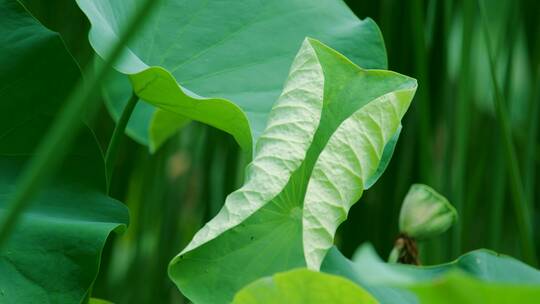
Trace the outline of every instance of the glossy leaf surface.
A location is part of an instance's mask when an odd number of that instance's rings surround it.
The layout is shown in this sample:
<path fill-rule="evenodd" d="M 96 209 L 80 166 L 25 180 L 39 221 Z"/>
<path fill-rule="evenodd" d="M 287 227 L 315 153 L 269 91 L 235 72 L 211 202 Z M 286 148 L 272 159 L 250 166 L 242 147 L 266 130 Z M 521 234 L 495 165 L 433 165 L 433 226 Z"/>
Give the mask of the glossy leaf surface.
<path fill-rule="evenodd" d="M 521 303 L 536 303 L 540 297 L 540 285 L 518 284 L 488 283 L 457 272 L 446 275 L 432 283 L 421 283 L 411 286 L 410 289 L 416 294 L 419 299 L 420 303 L 429 303 L 446 304 L 461 303 L 465 304 L 486 303 L 494 304 Z"/>
<path fill-rule="evenodd" d="M 265 127 L 268 115 L 283 86 L 292 59 L 306 36 L 311 36 L 331 45 L 363 68 L 386 68 L 386 56 L 382 37 L 376 24 L 370 19 L 360 21 L 341 1 L 325 0 L 321 1 L 293 0 L 262 1 L 258 0 L 240 1 L 207 1 L 163 0 L 145 30 L 126 48 L 125 57 L 115 66 L 119 72 L 105 89 L 108 102 L 114 116 L 121 112 L 131 90 L 128 80 L 121 74 L 128 75 L 133 87 L 142 99 L 161 109 L 209 124 L 230 133 L 245 150 L 249 151 Z M 139 0 L 120 1 L 102 0 L 77 0 L 79 5 L 91 22 L 90 42 L 98 54 L 103 56 L 116 39 L 119 30 L 125 23 L 130 11 L 137 7 Z M 136 110 L 128 128 L 128 134 L 143 144 L 159 146 L 149 135 L 154 129 L 156 108 L 142 103 Z M 172 124 L 163 133 L 167 135 L 180 126 Z"/>
<path fill-rule="evenodd" d="M 378 303 L 370 294 L 352 282 L 341 277 L 307 270 L 308 269 L 298 269 L 283 273 L 279 273 L 271 277 L 262 278 L 248 285 L 238 292 L 234 299 L 233 304 L 265 304 L 278 303 L 301 304 L 305 303 L 320 304 L 330 303 L 341 304 L 355 303 L 360 304 L 373 304 Z"/>
<path fill-rule="evenodd" d="M 127 210 L 121 203 L 105 196 L 105 171 L 102 155 L 91 131 L 85 129 L 58 173 L 35 199 L 0 252 L 0 303 L 81 303 L 98 273 L 101 251 L 110 232 L 127 224 L 128 218 Z M 0 216 L 5 213 L 9 199 L 15 189 L 17 178 L 41 139 L 72 86 L 80 76 L 80 72 L 57 34 L 46 29 L 40 24 L 16 1 L 0 1 L 0 82 L 1 88 L 0 119 Z M 55 71 L 53 78 L 49 71 Z"/>
<path fill-rule="evenodd" d="M 248 166 L 245 185 L 228 196 L 222 210 L 196 234 L 191 243 L 171 263 L 169 270 L 171 277 L 186 296 L 196 303 L 224 303 L 231 300 L 235 292 L 248 283 L 258 278 L 294 268 L 308 266 L 313 269 L 318 269 L 321 258 L 332 243 L 335 230 L 344 219 L 350 206 L 359 199 L 364 187 L 364 181 L 376 174 L 386 145 L 400 128 L 400 121 L 410 103 L 416 88 L 416 80 L 389 71 L 363 70 L 335 51 L 315 40 L 307 39 L 293 62 L 284 90 L 271 112 L 267 127 L 257 142 L 254 161 Z M 322 215 L 328 213 L 328 217 L 321 221 Z M 336 189 L 335 183 L 340 183 L 341 189 Z M 319 184 L 325 184 L 322 190 Z"/>
<path fill-rule="evenodd" d="M 533 268 L 511 257 L 500 255 L 488 250 L 477 250 L 466 254 L 450 263 L 427 267 L 396 264 L 389 264 L 382 261 L 371 246 L 365 244 L 356 253 L 352 261 L 347 259 L 335 248 L 329 251 L 321 268 L 325 272 L 345 277 L 360 285 L 372 294 L 382 303 L 475 303 L 507 303 L 504 299 L 508 300 L 507 296 L 514 296 L 522 291 L 524 303 L 536 298 L 540 289 L 540 271 Z M 505 290 L 511 294 L 504 295 Z M 497 301 L 491 302 L 498 297 Z"/>

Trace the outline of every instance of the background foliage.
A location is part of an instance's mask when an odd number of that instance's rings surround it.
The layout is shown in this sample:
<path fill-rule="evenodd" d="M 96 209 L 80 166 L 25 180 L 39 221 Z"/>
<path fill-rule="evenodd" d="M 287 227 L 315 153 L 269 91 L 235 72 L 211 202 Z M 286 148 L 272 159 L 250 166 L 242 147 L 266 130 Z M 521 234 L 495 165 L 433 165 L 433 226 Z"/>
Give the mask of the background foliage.
<path fill-rule="evenodd" d="M 419 182 L 428 184 L 449 198 L 461 215 L 457 225 L 439 239 L 421 244 L 421 260 L 427 264 L 446 262 L 470 250 L 486 247 L 524 260 L 514 208 L 517 198 L 511 172 L 511 161 L 505 153 L 501 126 L 503 122 L 494 105 L 496 96 L 492 83 L 480 12 L 473 1 L 412 0 L 408 1 L 389 0 L 373 1 L 351 0 L 347 3 L 360 18 L 371 17 L 380 27 L 386 44 L 389 69 L 415 77 L 420 84 L 411 111 L 402 123 L 404 127 L 392 161 L 386 172 L 375 186 L 365 193 L 361 202 L 352 208 L 348 219 L 338 231 L 337 246 L 349 257 L 362 242 L 370 241 L 382 257 L 387 256 L 397 235 L 399 207 L 410 184 Z M 126 203 L 130 211 L 130 228 L 122 235 L 111 239 L 104 251 L 101 270 L 92 294 L 119 303 L 182 303 L 183 299 L 166 275 L 167 264 L 201 226 L 218 212 L 226 195 L 239 186 L 242 180 L 244 161 L 237 145 L 230 135 L 198 123 L 191 123 L 151 156 L 146 148 L 126 138 L 121 147 L 118 167 L 113 178 L 111 196 Z M 540 11 L 540 3 L 532 0 L 508 1 L 484 1 L 497 81 L 501 89 L 505 110 L 503 114 L 510 118 L 513 142 L 516 151 L 529 223 L 538 223 L 540 186 L 536 173 L 540 163 L 540 152 L 538 130 L 540 126 L 540 29 L 535 14 Z M 82 66 L 89 64 L 92 52 L 87 39 L 88 23 L 73 1 L 67 0 L 46 1 L 25 0 L 29 10 L 48 27 L 61 33 L 71 52 Z M 115 125 L 104 107 L 91 124 L 104 148 Z M 539 251 L 540 235 L 535 234 L 534 243 Z"/>

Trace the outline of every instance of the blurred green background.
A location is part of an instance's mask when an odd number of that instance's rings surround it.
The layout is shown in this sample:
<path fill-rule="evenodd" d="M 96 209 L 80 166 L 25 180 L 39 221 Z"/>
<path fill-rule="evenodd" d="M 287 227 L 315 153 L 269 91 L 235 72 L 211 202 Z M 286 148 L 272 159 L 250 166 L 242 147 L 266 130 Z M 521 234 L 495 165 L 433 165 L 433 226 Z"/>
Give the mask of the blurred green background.
<path fill-rule="evenodd" d="M 534 232 L 538 229 L 540 184 L 537 174 L 540 164 L 539 116 L 540 112 L 540 26 L 537 15 L 540 11 L 540 2 L 533 0 L 484 0 L 485 20 L 476 1 L 410 0 L 390 0 L 370 1 L 350 0 L 346 3 L 361 18 L 370 17 L 377 22 L 382 31 L 387 49 L 390 69 L 417 78 L 420 85 L 413 104 L 403 123 L 404 127 L 392 161 L 381 179 L 351 210 L 348 221 L 341 226 L 337 236 L 337 246 L 349 257 L 362 242 L 371 242 L 382 256 L 387 256 L 397 235 L 397 219 L 401 203 L 410 185 L 418 182 L 428 184 L 449 198 L 460 214 L 459 222 L 441 238 L 420 245 L 421 259 L 424 264 L 446 262 L 471 249 L 486 248 L 531 261 L 522 249 L 520 222 Z M 168 261 L 184 247 L 195 232 L 219 210 L 226 196 L 242 183 L 244 161 L 235 142 L 229 135 L 198 123 L 191 123 L 153 155 L 126 137 L 122 143 L 118 167 L 113 178 L 111 195 L 127 204 L 130 210 L 131 222 L 126 234 L 112 237 L 104 252 L 100 274 L 92 294 L 118 303 L 184 303 L 183 298 L 166 276 Z M 62 34 L 70 50 L 81 66 L 89 64 L 93 55 L 87 40 L 88 23 L 73 0 L 23 0 L 29 10 L 48 27 Z M 114 124 L 103 106 L 100 115 L 91 123 L 103 146 L 108 143 Z M 516 206 L 525 206 L 525 219 L 517 217 Z M 536 251 L 540 250 L 540 234 L 533 233 Z M 510 132 L 502 132 L 506 121 Z M 489 49 L 486 43 L 486 33 L 490 40 Z M 490 68 L 490 53 L 494 61 Z M 498 95 L 492 76 L 498 85 Z"/>

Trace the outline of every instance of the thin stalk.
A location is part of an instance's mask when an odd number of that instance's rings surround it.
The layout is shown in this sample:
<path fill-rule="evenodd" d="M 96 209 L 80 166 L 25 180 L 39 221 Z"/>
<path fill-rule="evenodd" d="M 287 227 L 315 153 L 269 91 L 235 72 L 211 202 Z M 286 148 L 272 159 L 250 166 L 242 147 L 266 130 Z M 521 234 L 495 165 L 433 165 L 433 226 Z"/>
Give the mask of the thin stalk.
<path fill-rule="evenodd" d="M 532 89 L 529 107 L 529 124 L 526 143 L 527 143 L 525 150 L 525 162 L 523 167 L 525 171 L 524 174 L 524 184 L 526 197 L 529 204 L 529 210 L 534 210 L 535 195 L 535 168 L 536 170 L 535 161 L 535 155 L 538 150 L 536 141 L 538 136 L 538 132 L 540 115 L 540 61 L 533 69 L 535 69 L 533 78 Z"/>
<path fill-rule="evenodd" d="M 496 153 L 493 165 L 492 163 L 493 171 L 492 176 L 494 176 L 494 180 L 492 182 L 492 195 L 490 213 L 490 222 L 491 226 L 489 229 L 489 248 L 495 250 L 499 250 L 501 242 L 501 235 L 503 223 L 503 214 L 506 182 L 507 180 L 504 168 L 504 156 L 500 153 Z M 499 138 L 494 146 L 498 147 L 501 141 Z"/>
<path fill-rule="evenodd" d="M 7 204 L 8 208 L 0 224 L 0 248 L 11 233 L 23 212 L 30 204 L 32 199 L 40 189 L 55 172 L 69 149 L 80 128 L 80 113 L 86 112 L 90 118 L 96 113 L 99 105 L 96 101 L 98 96 L 101 83 L 111 71 L 112 64 L 121 56 L 124 47 L 142 25 L 152 10 L 159 1 L 151 0 L 145 0 L 136 12 L 132 15 L 126 28 L 121 34 L 118 41 L 105 58 L 105 64 L 95 71 L 90 69 L 85 84 L 81 79 L 68 98 L 63 109 L 59 114 L 51 127 L 38 146 L 35 153 L 19 177 L 15 192 L 9 199 Z"/>
<path fill-rule="evenodd" d="M 475 161 L 468 164 L 471 169 L 471 173 L 467 175 L 467 183 L 468 187 L 466 192 L 463 196 L 464 201 L 462 221 L 462 231 L 473 231 L 478 230 L 479 222 L 477 215 L 482 213 L 484 206 L 479 206 L 479 202 L 482 202 L 480 195 L 484 193 L 485 174 L 488 161 L 488 156 L 491 151 L 485 142 L 476 141 L 470 143 L 470 150 L 474 151 L 475 156 L 477 157 Z M 478 236 L 472 233 L 462 234 L 462 250 L 467 251 L 478 248 L 478 246 L 485 247 L 487 243 L 486 238 L 478 238 Z M 489 128 L 476 127 L 470 138 L 487 138 L 491 131 Z M 482 122 L 481 114 L 477 113 L 471 117 L 470 121 Z"/>
<path fill-rule="evenodd" d="M 137 95 L 133 92 L 125 107 L 124 108 L 120 117 L 116 124 L 107 149 L 105 157 L 106 178 L 107 186 L 107 193 L 109 189 L 114 169 L 118 154 L 118 148 L 120 144 L 121 140 L 129 120 L 137 103 L 138 99 Z"/>
<path fill-rule="evenodd" d="M 474 14 L 474 10 L 470 1 L 462 1 L 463 20 L 462 39 L 459 86 L 454 128 L 456 130 L 455 137 L 455 145 L 454 157 L 452 166 L 454 169 L 452 177 L 453 203 L 462 220 L 457 222 L 452 232 L 452 254 L 454 258 L 461 254 L 463 242 L 463 223 L 467 215 L 463 213 L 464 208 L 463 203 L 465 200 L 465 184 L 467 163 L 466 154 L 469 142 L 470 102 L 472 101 L 470 97 L 470 87 L 471 83 L 470 74 L 470 61 Z"/>
<path fill-rule="evenodd" d="M 440 159 L 438 173 L 438 187 L 451 198 L 452 191 L 451 184 L 453 176 L 447 173 L 452 171 L 453 139 L 448 130 L 453 130 L 453 123 L 452 114 L 454 110 L 455 95 L 457 91 L 455 88 L 456 84 L 449 76 L 449 66 L 448 61 L 449 53 L 449 39 L 452 28 L 452 21 L 455 17 L 454 16 L 453 2 L 449 1 L 444 1 L 441 5 L 442 10 L 441 15 L 442 30 L 437 35 L 441 45 L 439 53 L 441 57 L 441 63 L 442 71 L 439 75 L 439 81 L 441 85 L 439 92 L 439 97 L 434 97 L 441 101 L 440 132 L 436 137 L 436 141 L 440 141 L 440 154 L 436 157 Z M 447 261 L 452 258 L 452 243 L 451 241 L 453 229 L 448 233 L 436 239 L 441 243 L 441 253 L 437 262 Z"/>
<path fill-rule="evenodd" d="M 489 247 L 495 250 L 500 249 L 503 223 L 503 212 L 505 200 L 504 201 L 506 190 L 506 182 L 507 180 L 504 169 L 504 156 L 500 153 L 496 153 L 493 165 L 493 172 L 494 180 L 492 183 L 493 188 L 490 212 L 489 242 Z M 515 12 L 512 10 L 510 14 L 506 25 L 507 29 L 505 42 L 508 46 L 508 52 L 505 70 L 504 89 L 504 95 L 507 101 L 508 99 L 509 101 L 512 82 L 512 63 L 515 46 L 515 35 L 514 31 L 515 25 Z M 494 150 L 504 144 L 500 137 L 498 137 L 493 145 Z"/>
<path fill-rule="evenodd" d="M 431 137 L 430 130 L 430 108 L 429 99 L 430 95 L 429 90 L 430 87 L 428 75 L 428 50 L 426 42 L 426 30 L 425 26 L 422 0 L 414 0 L 412 4 L 412 27 L 414 44 L 417 48 L 414 53 L 415 58 L 415 71 L 418 81 L 422 85 L 417 89 L 415 111 L 419 121 L 419 130 L 420 134 L 419 141 L 420 148 L 419 152 L 421 161 L 420 164 L 420 170 L 422 181 L 429 184 L 432 182 L 432 152 L 430 144 Z"/>
<path fill-rule="evenodd" d="M 445 11 L 446 7 L 443 2 L 436 0 L 429 0 L 427 6 L 426 25 L 426 46 L 429 51 L 428 66 L 438 66 L 436 71 L 428 68 L 428 74 L 431 81 L 429 100 L 439 100 L 438 104 L 444 108 L 447 96 L 444 92 L 448 82 L 444 81 L 447 71 L 444 62 L 447 52 L 445 28 Z M 432 132 L 430 140 L 432 165 L 430 171 L 431 180 L 430 185 L 443 191 L 443 172 L 447 172 L 443 168 L 445 155 L 446 137 L 440 132 L 443 128 L 442 120 L 437 120 L 435 116 L 429 127 Z M 417 249 L 421 250 L 425 257 L 422 261 L 431 264 L 447 260 L 445 256 L 449 251 L 448 244 L 441 238 L 437 238 L 424 242 L 424 245 L 419 244 Z M 443 111 L 441 113 L 447 113 Z"/>
<path fill-rule="evenodd" d="M 497 119 L 503 135 L 505 155 L 510 177 L 511 192 L 513 197 L 512 201 L 518 226 L 520 241 L 525 260 L 534 266 L 537 264 L 532 232 L 532 227 L 525 198 L 525 195 L 518 164 L 516 153 L 513 142 L 509 119 L 505 105 L 504 98 L 499 87 L 496 75 L 496 70 L 487 23 L 487 18 L 484 6 L 482 1 L 478 0 L 481 15 L 484 38 L 488 54 L 490 70 L 490 74 L 494 89 L 495 97 L 494 99 Z"/>
<path fill-rule="evenodd" d="M 524 167 L 524 184 L 526 197 L 529 203 L 530 210 L 534 210 L 536 173 L 535 158 L 537 161 L 537 153 L 540 151 L 537 143 L 540 114 L 540 28 L 537 21 L 537 12 L 540 7 L 539 3 L 534 1 L 521 1 L 520 12 L 524 25 L 524 29 L 528 42 L 529 63 L 531 67 L 532 89 L 530 94 L 529 107 L 529 115 L 528 119 L 529 123 L 526 142 Z"/>

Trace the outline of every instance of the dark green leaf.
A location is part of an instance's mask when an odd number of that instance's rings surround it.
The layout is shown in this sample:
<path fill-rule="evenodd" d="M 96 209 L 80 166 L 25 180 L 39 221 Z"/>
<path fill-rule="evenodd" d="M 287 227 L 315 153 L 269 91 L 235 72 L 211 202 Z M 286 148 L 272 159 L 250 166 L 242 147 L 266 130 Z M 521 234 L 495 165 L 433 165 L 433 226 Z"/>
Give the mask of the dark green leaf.
<path fill-rule="evenodd" d="M 31 207 L 23 216 L 0 253 L 0 303 L 80 303 L 87 293 L 98 272 L 101 251 L 110 232 L 127 224 L 128 218 L 127 210 L 121 203 L 105 196 L 105 174 L 103 157 L 92 133 L 86 127 L 58 174 L 50 181 L 48 185 L 34 200 Z M 15 1 L 0 1 L 0 93 L 2 100 L 0 104 L 0 218 L 5 212 L 6 204 L 15 189 L 17 178 L 33 152 L 70 89 L 80 77 L 80 72 L 57 34 L 43 27 Z"/>

